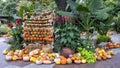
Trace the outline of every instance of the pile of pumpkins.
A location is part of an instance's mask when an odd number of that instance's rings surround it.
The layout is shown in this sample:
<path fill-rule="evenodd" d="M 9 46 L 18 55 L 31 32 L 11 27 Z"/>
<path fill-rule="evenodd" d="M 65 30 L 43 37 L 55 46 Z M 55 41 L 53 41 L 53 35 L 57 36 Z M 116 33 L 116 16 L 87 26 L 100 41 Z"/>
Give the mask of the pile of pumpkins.
<path fill-rule="evenodd" d="M 105 49 L 101 48 L 96 48 L 96 52 L 95 57 L 96 60 L 104 60 L 111 59 L 114 54 L 114 52 L 112 51 L 105 51 Z"/>
<path fill-rule="evenodd" d="M 120 48 L 120 43 L 116 42 L 108 42 L 106 45 L 107 50 L 108 49 L 115 48 Z"/>
<path fill-rule="evenodd" d="M 13 50 L 7 51 L 9 50 L 4 50 L 3 53 L 5 55 L 5 59 L 9 61 L 24 60 L 22 61 L 28 62 L 32 62 L 38 64 L 53 64 L 51 63 L 60 64 L 69 64 L 74 63 L 79 64 L 83 64 L 87 63 L 85 58 L 81 56 L 80 58 L 80 53 L 76 53 L 72 55 L 68 55 L 70 56 L 67 58 L 63 56 L 62 56 L 58 53 L 46 53 L 42 50 L 38 49 L 33 50 L 29 52 L 28 50 L 23 49 L 21 50 Z M 114 54 L 114 52 L 112 51 L 105 51 L 104 49 L 98 48 L 96 50 L 95 56 L 96 60 L 104 60 L 112 58 L 112 57 Z"/>

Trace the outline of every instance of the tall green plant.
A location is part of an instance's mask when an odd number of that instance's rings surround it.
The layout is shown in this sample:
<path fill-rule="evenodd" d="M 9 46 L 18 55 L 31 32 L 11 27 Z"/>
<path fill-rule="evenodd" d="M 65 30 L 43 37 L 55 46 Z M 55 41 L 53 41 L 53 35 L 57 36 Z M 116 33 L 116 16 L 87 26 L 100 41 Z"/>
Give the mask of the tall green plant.
<path fill-rule="evenodd" d="M 55 26 L 55 44 L 56 42 L 55 46 L 55 50 L 60 51 L 63 47 L 67 47 L 73 49 L 71 50 L 75 50 L 79 45 L 78 43 L 79 43 L 81 39 L 80 38 L 80 32 L 78 28 L 75 24 L 74 22 L 70 21 L 66 21 L 64 22 L 60 22 L 62 23 L 58 22 L 55 23 L 59 25 Z"/>

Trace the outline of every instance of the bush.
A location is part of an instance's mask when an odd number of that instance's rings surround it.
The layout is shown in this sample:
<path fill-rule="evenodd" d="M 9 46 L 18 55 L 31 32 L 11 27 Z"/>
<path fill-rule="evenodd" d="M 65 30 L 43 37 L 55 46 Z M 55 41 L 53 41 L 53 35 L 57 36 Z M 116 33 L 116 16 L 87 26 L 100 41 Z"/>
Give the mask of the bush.
<path fill-rule="evenodd" d="M 7 34 L 11 29 L 5 24 L 3 25 L 1 25 L 0 28 L 0 34 Z"/>
<path fill-rule="evenodd" d="M 106 35 L 98 35 L 97 38 L 97 44 L 101 43 L 102 42 L 107 42 L 111 40 L 111 37 Z"/>

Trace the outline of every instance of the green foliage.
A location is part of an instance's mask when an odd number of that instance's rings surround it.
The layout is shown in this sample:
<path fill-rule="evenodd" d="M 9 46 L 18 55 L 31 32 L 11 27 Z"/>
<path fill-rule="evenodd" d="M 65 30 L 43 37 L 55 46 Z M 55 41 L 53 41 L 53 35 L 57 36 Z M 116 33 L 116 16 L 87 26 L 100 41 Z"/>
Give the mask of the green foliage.
<path fill-rule="evenodd" d="M 0 27 L 0 34 L 6 34 L 11 30 L 6 24 L 2 24 Z"/>
<path fill-rule="evenodd" d="M 96 59 L 94 57 L 94 52 L 84 49 L 86 48 L 78 47 L 78 49 L 77 49 L 79 53 L 80 53 L 82 57 L 84 57 L 88 63 L 95 63 L 96 61 Z"/>
<path fill-rule="evenodd" d="M 31 4 L 30 6 L 20 6 L 20 10 L 19 13 L 21 17 L 22 19 L 24 15 L 24 13 L 31 12 L 34 10 L 34 5 Z M 26 13 L 27 17 L 28 17 L 32 16 L 28 13 L 27 15 Z"/>
<path fill-rule="evenodd" d="M 96 40 L 98 45 L 99 43 L 103 42 L 107 42 L 111 40 L 111 37 L 106 35 L 98 35 Z"/>
<path fill-rule="evenodd" d="M 0 12 L 4 15 L 10 15 L 11 16 L 15 14 L 18 14 L 17 10 L 16 12 L 16 7 L 19 0 L 6 0 L 6 2 L 0 1 Z"/>
<path fill-rule="evenodd" d="M 81 42 L 81 47 L 82 47 L 92 52 L 95 52 L 94 41 L 93 40 L 89 40 L 83 39 Z"/>
<path fill-rule="evenodd" d="M 119 11 L 118 15 L 113 18 L 115 25 L 114 24 L 114 29 L 118 32 L 120 32 L 120 13 Z"/>
<path fill-rule="evenodd" d="M 71 50 L 75 50 L 79 45 L 77 44 L 79 43 L 81 39 L 80 38 L 80 32 L 78 28 L 75 24 L 74 22 L 66 21 L 66 23 L 65 21 L 63 26 L 63 23 L 60 23 L 56 22 L 60 25 L 55 26 L 55 50 L 60 51 L 63 47 L 67 47 L 73 49 Z"/>
<path fill-rule="evenodd" d="M 23 36 L 22 35 L 23 35 L 23 31 L 22 30 L 24 29 L 22 28 L 22 23 L 19 22 L 16 22 L 13 28 L 12 27 L 10 33 L 13 39 L 13 40 L 8 43 L 12 46 L 9 47 L 9 50 L 17 50 L 17 49 L 22 49 L 23 46 L 22 44 L 23 43 Z M 19 23 L 19 24 L 18 23 Z M 19 25 L 19 26 L 18 26 Z"/>

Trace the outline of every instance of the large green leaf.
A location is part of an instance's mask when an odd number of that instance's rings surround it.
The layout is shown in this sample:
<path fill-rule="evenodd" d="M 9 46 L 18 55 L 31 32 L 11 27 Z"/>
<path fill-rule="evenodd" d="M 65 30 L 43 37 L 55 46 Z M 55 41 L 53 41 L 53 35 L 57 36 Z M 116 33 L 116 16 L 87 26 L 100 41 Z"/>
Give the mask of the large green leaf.
<path fill-rule="evenodd" d="M 108 18 L 109 16 L 110 15 L 106 12 L 96 12 L 94 13 L 96 17 L 96 18 L 100 20 L 104 20 Z"/>
<path fill-rule="evenodd" d="M 67 16 L 70 17 L 74 17 L 74 14 L 71 12 L 61 11 L 56 12 L 61 15 Z"/>
<path fill-rule="evenodd" d="M 72 10 L 76 10 L 76 7 L 79 5 L 71 0 L 67 0 L 67 4 L 69 5 Z"/>
<path fill-rule="evenodd" d="M 78 5 L 76 9 L 77 9 L 77 11 L 89 12 L 91 11 L 86 7 L 80 4 L 81 5 Z"/>

